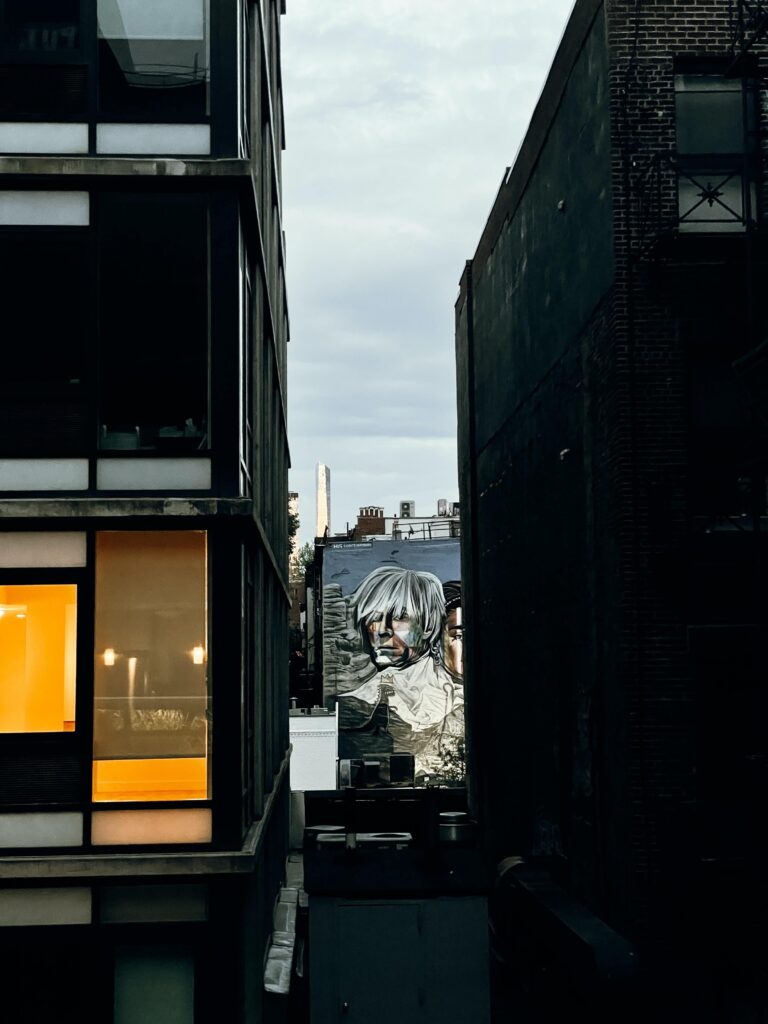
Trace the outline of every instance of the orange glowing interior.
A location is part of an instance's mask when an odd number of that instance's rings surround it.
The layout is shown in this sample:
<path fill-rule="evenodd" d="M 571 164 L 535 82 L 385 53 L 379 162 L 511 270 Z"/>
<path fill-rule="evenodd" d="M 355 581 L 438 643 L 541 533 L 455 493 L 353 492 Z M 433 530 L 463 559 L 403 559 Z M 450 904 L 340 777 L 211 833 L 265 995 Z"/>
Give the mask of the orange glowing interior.
<path fill-rule="evenodd" d="M 178 800 L 205 799 L 207 795 L 207 765 L 205 757 L 189 758 L 151 758 L 131 760 L 94 760 L 93 787 L 93 798 L 94 802 L 111 801 Z"/>
<path fill-rule="evenodd" d="M 73 584 L 53 585 L 0 585 L 0 733 L 58 732 L 73 731 L 75 726 L 77 587 Z"/>
<path fill-rule="evenodd" d="M 206 650 L 207 626 L 207 556 L 206 533 L 198 531 L 106 531 L 96 534 L 96 600 L 94 669 L 93 798 L 95 802 L 198 800 L 208 798 L 210 714 Z"/>

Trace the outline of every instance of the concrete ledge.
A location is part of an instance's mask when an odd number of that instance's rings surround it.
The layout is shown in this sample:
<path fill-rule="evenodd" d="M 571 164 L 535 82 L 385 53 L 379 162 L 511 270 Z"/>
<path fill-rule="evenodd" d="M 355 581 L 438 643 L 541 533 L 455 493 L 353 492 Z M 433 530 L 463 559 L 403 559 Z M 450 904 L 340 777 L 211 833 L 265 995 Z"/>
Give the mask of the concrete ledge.
<path fill-rule="evenodd" d="M 253 504 L 250 498 L 159 498 L 155 499 L 137 498 L 43 498 L 0 499 L 0 517 L 4 519 L 72 519 L 95 518 L 154 517 L 248 517 L 252 515 Z"/>
<path fill-rule="evenodd" d="M 251 826 L 240 849 L 221 851 L 208 850 L 179 852 L 167 851 L 133 853 L 58 855 L 44 855 L 0 857 L 0 880 L 34 879 L 41 881 L 56 879 L 91 879 L 121 877 L 206 876 L 250 873 L 256 868 L 274 808 L 288 784 L 289 753 L 286 752 L 266 802 L 262 818 Z"/>
<path fill-rule="evenodd" d="M 200 159 L 113 157 L 47 156 L 0 156 L 0 175 L 32 177 L 37 176 L 80 176 L 84 177 L 97 176 L 187 177 L 250 177 L 251 169 L 249 161 L 236 159 Z"/>

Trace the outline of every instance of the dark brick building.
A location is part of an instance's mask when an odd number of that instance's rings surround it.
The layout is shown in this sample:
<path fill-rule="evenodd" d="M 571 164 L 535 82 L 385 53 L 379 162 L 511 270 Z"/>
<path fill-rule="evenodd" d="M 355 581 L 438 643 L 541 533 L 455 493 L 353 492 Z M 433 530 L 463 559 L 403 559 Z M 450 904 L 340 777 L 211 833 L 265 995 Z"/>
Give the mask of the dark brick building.
<path fill-rule="evenodd" d="M 692 976 L 705 1005 L 698 1019 L 730 1020 L 739 998 L 754 1006 L 765 943 L 757 940 L 765 903 L 763 819 L 766 790 L 765 594 L 767 423 L 765 171 L 764 3 L 577 1 L 515 166 L 506 172 L 475 255 L 466 265 L 456 310 L 461 498 L 463 517 L 469 735 L 473 738 L 474 798 L 493 857 L 517 855 L 547 866 L 569 895 L 638 946 L 649 969 L 665 963 L 677 980 Z"/>

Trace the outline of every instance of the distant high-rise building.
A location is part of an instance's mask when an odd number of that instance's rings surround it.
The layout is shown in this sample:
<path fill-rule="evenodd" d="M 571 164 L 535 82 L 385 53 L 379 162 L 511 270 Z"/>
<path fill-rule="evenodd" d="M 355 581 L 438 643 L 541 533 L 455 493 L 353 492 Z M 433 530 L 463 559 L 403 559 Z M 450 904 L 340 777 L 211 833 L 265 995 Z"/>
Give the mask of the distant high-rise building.
<path fill-rule="evenodd" d="M 330 468 L 319 462 L 316 468 L 316 522 L 315 537 L 323 537 L 326 531 L 330 532 L 331 510 L 330 497 L 331 493 L 330 478 Z"/>

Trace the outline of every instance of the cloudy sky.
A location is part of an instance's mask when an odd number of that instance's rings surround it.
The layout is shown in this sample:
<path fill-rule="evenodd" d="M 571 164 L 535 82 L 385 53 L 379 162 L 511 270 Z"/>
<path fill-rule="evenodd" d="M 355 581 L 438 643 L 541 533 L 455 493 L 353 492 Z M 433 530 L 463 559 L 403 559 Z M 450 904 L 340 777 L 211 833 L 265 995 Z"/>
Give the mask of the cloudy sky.
<path fill-rule="evenodd" d="M 284 196 L 291 337 L 289 348 L 289 431 L 292 459 L 291 488 L 300 492 L 301 541 L 314 535 L 316 462 L 328 464 L 332 479 L 332 533 L 354 523 L 360 505 L 380 505 L 392 516 L 400 499 L 415 499 L 417 514 L 434 514 L 438 497 L 457 501 L 455 384 L 453 310 L 464 262 L 473 254 L 506 165 L 513 162 L 570 11 L 573 0 L 289 0 L 282 26 L 287 149 L 284 155 Z"/>

